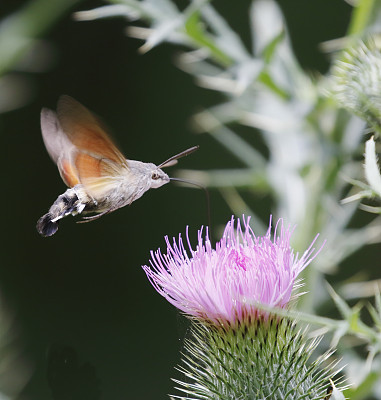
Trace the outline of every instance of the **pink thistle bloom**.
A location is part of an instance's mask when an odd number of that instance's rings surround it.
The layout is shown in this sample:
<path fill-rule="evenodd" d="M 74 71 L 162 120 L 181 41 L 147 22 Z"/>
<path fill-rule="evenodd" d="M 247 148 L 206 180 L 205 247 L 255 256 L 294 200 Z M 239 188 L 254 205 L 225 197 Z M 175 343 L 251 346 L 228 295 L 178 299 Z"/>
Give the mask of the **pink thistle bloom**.
<path fill-rule="evenodd" d="M 243 219 L 244 231 L 238 218 L 236 231 L 233 216 L 226 226 L 222 238 L 213 250 L 207 231 L 204 240 L 202 236 L 202 229 L 198 231 L 198 244 L 195 251 L 191 248 L 187 229 L 186 236 L 191 256 L 189 256 L 185 248 L 180 234 L 178 242 L 173 238 L 173 246 L 166 235 L 167 254 L 162 254 L 160 249 L 151 253 L 150 267 L 146 265 L 143 268 L 155 289 L 172 304 L 189 316 L 218 325 L 226 323 L 233 324 L 261 316 L 268 316 L 267 312 L 258 310 L 258 302 L 267 306 L 285 308 L 290 301 L 297 276 L 318 254 L 313 247 L 318 235 L 301 257 L 290 247 L 290 238 L 293 231 L 288 226 L 285 230 L 282 219 L 277 222 L 273 236 L 271 236 L 271 224 L 265 236 L 257 238 L 249 225 L 250 218 Z"/>

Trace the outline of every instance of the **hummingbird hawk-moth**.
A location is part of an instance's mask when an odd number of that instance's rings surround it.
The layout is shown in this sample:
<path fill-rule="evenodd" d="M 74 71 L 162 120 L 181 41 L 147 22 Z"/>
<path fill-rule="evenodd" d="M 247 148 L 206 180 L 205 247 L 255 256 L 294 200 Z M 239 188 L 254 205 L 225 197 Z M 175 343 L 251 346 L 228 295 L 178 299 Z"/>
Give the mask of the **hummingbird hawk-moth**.
<path fill-rule="evenodd" d="M 172 179 L 161 169 L 176 164 L 178 159 L 189 154 L 198 149 L 197 145 L 170 158 L 159 165 L 126 159 L 113 142 L 100 120 L 85 107 L 71 97 L 64 95 L 59 98 L 56 112 L 46 108 L 41 110 L 41 127 L 44 144 L 50 156 L 56 164 L 63 181 L 69 188 L 57 198 L 47 213 L 40 218 L 37 223 L 37 230 L 43 236 L 52 236 L 58 229 L 58 221 L 66 216 L 91 213 L 96 215 L 84 217 L 80 222 L 90 222 L 129 204 L 138 199 L 147 191 L 152 188 L 157 188 L 167 183 Z"/>

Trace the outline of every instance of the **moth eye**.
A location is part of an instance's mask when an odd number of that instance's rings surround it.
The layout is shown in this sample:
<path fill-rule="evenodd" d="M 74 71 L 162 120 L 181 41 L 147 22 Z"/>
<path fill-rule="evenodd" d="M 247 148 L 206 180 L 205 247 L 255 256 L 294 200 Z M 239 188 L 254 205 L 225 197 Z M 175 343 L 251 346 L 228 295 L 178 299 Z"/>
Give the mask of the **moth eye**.
<path fill-rule="evenodd" d="M 151 178 L 154 180 L 160 179 L 158 178 L 160 177 L 158 173 L 155 172 L 153 173 Z"/>

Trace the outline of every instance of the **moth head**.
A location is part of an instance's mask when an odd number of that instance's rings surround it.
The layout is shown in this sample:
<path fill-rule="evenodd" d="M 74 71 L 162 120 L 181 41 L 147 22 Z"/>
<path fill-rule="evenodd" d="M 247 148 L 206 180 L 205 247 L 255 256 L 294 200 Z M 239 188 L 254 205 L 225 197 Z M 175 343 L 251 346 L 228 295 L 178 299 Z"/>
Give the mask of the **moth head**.
<path fill-rule="evenodd" d="M 156 167 L 151 170 L 149 180 L 150 178 L 150 187 L 153 188 L 157 188 L 162 186 L 170 181 L 170 179 L 166 173 L 164 172 L 159 168 L 155 166 Z"/>

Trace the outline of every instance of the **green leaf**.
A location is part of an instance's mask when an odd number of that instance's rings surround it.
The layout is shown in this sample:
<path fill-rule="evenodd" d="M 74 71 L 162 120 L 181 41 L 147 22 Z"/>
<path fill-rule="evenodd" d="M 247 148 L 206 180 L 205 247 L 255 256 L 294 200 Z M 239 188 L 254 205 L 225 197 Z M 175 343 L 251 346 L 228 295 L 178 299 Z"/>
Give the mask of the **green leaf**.
<path fill-rule="evenodd" d="M 270 74 L 267 70 L 264 70 L 260 75 L 259 80 L 265 85 L 273 92 L 279 96 L 281 98 L 285 100 L 290 100 L 290 95 L 282 88 L 275 82 Z"/>
<path fill-rule="evenodd" d="M 250 14 L 250 18 L 252 34 L 252 40 L 255 54 L 263 54 L 271 43 L 275 44 L 274 40 L 284 33 L 284 18 L 279 6 L 274 0 L 256 0 L 251 3 Z"/>
<path fill-rule="evenodd" d="M 182 20 L 180 16 L 171 20 L 166 20 L 158 25 L 152 29 L 152 33 L 148 37 L 145 43 L 139 50 L 143 53 L 147 52 L 162 42 L 169 41 L 169 37 L 178 29 L 182 26 Z"/>
<path fill-rule="evenodd" d="M 210 52 L 213 58 L 214 58 L 221 63 L 226 66 L 231 64 L 232 60 L 216 46 L 212 38 L 207 34 L 205 29 L 200 19 L 200 12 L 201 11 L 197 10 L 190 14 L 185 23 L 185 31 L 190 38 L 199 46 L 207 48 Z"/>
<path fill-rule="evenodd" d="M 367 306 L 368 311 L 371 316 L 374 323 L 380 332 L 381 334 L 381 315 L 380 310 L 378 310 L 379 303 L 378 305 L 377 302 L 380 300 L 377 300 L 378 299 L 380 295 L 378 294 L 376 297 L 376 303 L 376 308 L 371 305 L 373 304 L 368 303 Z M 381 344 L 381 338 L 380 340 L 380 346 Z"/>
<path fill-rule="evenodd" d="M 216 38 L 215 39 L 216 45 L 237 64 L 247 61 L 251 58 L 244 45 L 239 35 L 233 31 L 233 30 L 222 16 L 209 4 L 205 4 L 200 10 L 203 18 L 210 28 L 215 34 Z"/>
<path fill-rule="evenodd" d="M 284 40 L 285 36 L 285 31 L 283 28 L 280 33 L 273 38 L 265 47 L 262 52 L 262 57 L 263 57 L 266 64 L 270 64 L 272 60 L 274 55 L 275 55 L 280 43 Z"/>
<path fill-rule="evenodd" d="M 368 398 L 369 394 L 372 393 L 372 389 L 378 381 L 379 382 L 380 377 L 378 372 L 373 371 L 368 373 L 361 383 L 357 388 L 351 388 L 344 391 L 345 397 L 351 400 L 363 400 L 364 398 Z"/>
<path fill-rule="evenodd" d="M 332 286 L 327 283 L 327 287 L 330 294 L 336 305 L 343 317 L 347 319 L 352 317 L 353 312 L 352 310 L 345 301 L 336 293 L 332 287 Z"/>

